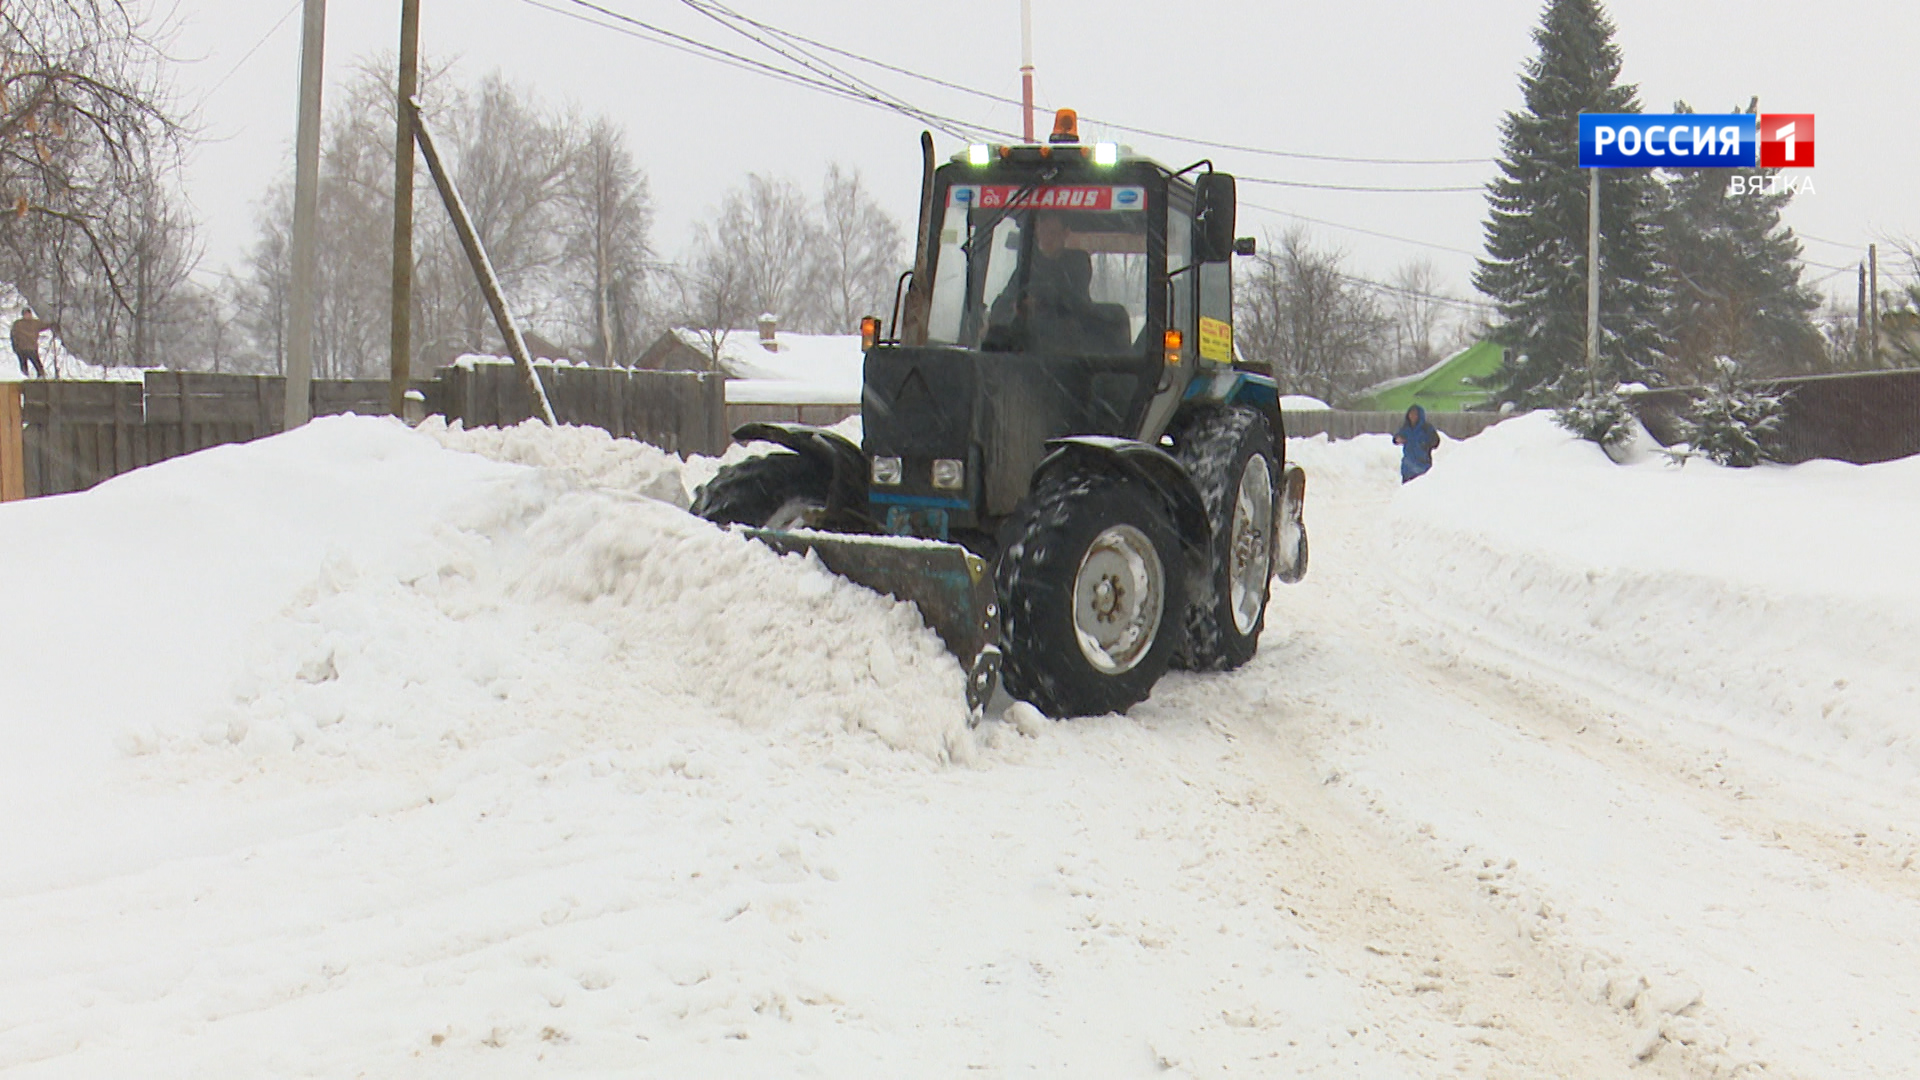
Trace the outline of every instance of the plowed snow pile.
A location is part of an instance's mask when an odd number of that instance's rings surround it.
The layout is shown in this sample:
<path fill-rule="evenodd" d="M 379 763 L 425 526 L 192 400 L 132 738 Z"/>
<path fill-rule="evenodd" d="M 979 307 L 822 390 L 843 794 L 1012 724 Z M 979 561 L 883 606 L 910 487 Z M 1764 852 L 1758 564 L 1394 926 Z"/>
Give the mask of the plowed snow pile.
<path fill-rule="evenodd" d="M 1019 708 L 970 728 L 959 667 L 910 609 L 692 518 L 681 508 L 716 468 L 584 429 L 475 431 L 344 417 L 134 472 L 84 494 L 0 506 L 0 1064 L 7 1077 L 1043 1076 L 1454 1077 L 1904 1076 L 1920 1058 L 1920 767 L 1914 735 L 1920 581 L 1902 563 L 1920 524 L 1920 464 L 1723 471 L 1701 463 L 1615 465 L 1535 417 L 1442 448 L 1434 473 L 1402 489 L 1384 438 L 1294 443 L 1309 471 L 1314 567 L 1306 583 L 1276 593 L 1260 655 L 1236 674 L 1172 675 L 1132 715 L 1050 724 Z"/>
<path fill-rule="evenodd" d="M 1214 753 L 1206 727 L 1089 721 L 1064 742 L 1054 728 L 967 727 L 961 671 L 909 609 L 689 517 L 675 505 L 711 468 L 588 431 L 412 432 L 388 421 L 339 418 L 246 446 L 223 447 L 121 477 L 89 493 L 0 507 L 0 546 L 12 563 L 0 659 L 0 1071 L 22 1076 L 956 1075 L 973 1068 L 1139 1075 L 1265 1059 L 1285 1047 L 1294 1073 L 1411 1075 L 1406 1054 L 1454 1042 L 1443 1021 L 1416 1015 L 1344 978 L 1285 913 L 1220 884 L 1206 856 L 1214 789 L 1178 779 Z M 534 467 L 445 450 L 434 439 Z"/>

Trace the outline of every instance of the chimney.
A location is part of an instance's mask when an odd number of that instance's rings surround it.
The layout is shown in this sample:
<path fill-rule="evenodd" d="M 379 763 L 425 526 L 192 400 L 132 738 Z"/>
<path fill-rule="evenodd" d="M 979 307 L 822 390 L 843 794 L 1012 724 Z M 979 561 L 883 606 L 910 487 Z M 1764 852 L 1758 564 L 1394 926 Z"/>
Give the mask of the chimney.
<path fill-rule="evenodd" d="M 762 348 L 770 352 L 778 352 L 778 346 L 776 338 L 777 330 L 778 316 L 772 313 L 763 313 L 758 319 L 759 338 Z"/>

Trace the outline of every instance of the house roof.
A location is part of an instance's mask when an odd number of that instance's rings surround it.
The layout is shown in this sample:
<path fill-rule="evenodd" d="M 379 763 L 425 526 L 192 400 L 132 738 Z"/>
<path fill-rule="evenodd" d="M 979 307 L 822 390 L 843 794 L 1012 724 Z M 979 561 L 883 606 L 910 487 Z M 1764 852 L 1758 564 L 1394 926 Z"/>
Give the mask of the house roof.
<path fill-rule="evenodd" d="M 864 356 L 859 335 L 814 335 L 777 332 L 774 351 L 764 348 L 756 330 L 730 332 L 720 346 L 719 366 L 730 381 L 744 381 L 754 385 L 740 388 L 758 398 L 765 395 L 750 392 L 762 387 L 771 400 L 830 400 L 836 402 L 859 402 L 864 368 Z M 673 331 L 682 343 L 704 356 L 709 352 L 707 344 L 697 332 L 681 327 Z M 736 398 L 733 386 L 729 386 L 729 401 Z"/>
<path fill-rule="evenodd" d="M 1488 403 L 1494 396 L 1492 391 L 1475 383 L 1499 371 L 1504 361 L 1504 349 L 1494 342 L 1480 341 L 1444 359 L 1420 372 L 1376 384 L 1355 395 L 1354 407 L 1362 410 L 1400 412 L 1417 403 L 1430 412 L 1456 412 Z"/>

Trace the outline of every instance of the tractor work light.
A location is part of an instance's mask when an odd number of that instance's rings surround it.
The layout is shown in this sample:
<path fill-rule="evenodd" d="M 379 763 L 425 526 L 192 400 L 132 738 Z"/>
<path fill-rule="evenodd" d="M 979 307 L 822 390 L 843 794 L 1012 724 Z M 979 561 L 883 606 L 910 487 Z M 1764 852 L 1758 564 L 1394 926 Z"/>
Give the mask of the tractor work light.
<path fill-rule="evenodd" d="M 1093 163 L 1098 166 L 1111 166 L 1116 165 L 1119 157 L 1118 144 L 1102 142 L 1094 144 L 1093 151 Z"/>
<path fill-rule="evenodd" d="M 975 167 L 982 167 L 991 163 L 992 157 L 992 148 L 986 144 L 971 144 L 968 150 L 968 163 Z"/>
<path fill-rule="evenodd" d="M 873 458 L 871 469 L 872 483 L 877 486 L 899 486 L 903 476 L 902 458 L 896 456 L 882 457 Z"/>
<path fill-rule="evenodd" d="M 932 464 L 931 479 L 934 488 L 944 490 L 959 490 L 965 487 L 965 466 L 963 461 L 956 459 L 935 459 Z"/>

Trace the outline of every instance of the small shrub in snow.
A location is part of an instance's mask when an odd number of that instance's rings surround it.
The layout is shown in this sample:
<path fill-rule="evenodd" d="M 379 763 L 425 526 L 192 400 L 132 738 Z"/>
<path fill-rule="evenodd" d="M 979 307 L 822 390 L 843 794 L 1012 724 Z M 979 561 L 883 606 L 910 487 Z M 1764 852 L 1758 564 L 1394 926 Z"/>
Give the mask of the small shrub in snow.
<path fill-rule="evenodd" d="M 1694 451 L 1723 466 L 1746 468 L 1770 457 L 1784 419 L 1784 396 L 1737 384 L 1737 364 L 1724 356 L 1715 361 L 1719 377 L 1691 407 L 1682 422 L 1682 436 Z"/>
<path fill-rule="evenodd" d="M 1630 405 L 1618 390 L 1590 391 L 1555 412 L 1556 423 L 1580 437 L 1604 447 L 1618 446 L 1631 436 L 1636 417 Z"/>

